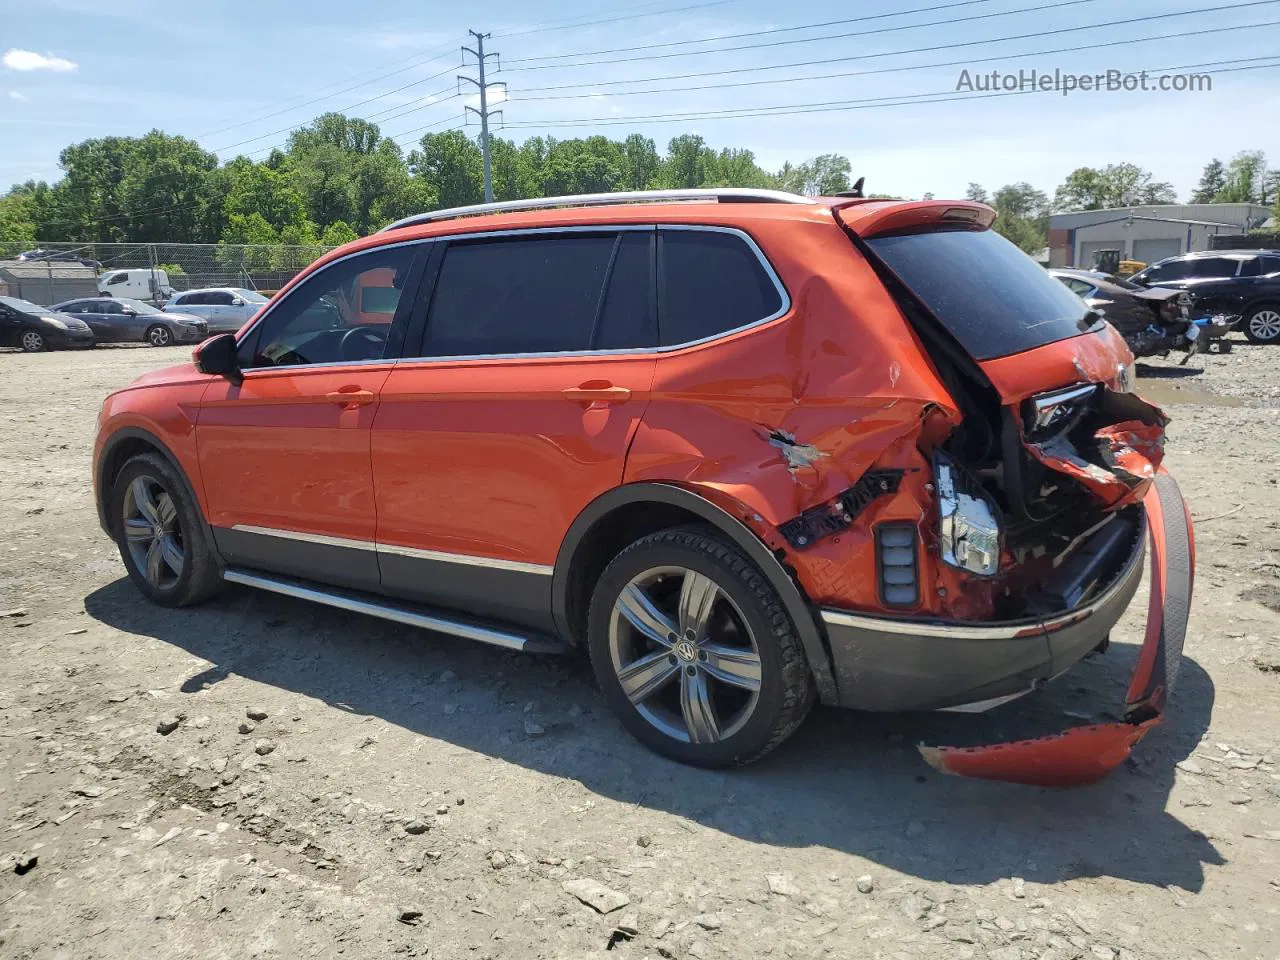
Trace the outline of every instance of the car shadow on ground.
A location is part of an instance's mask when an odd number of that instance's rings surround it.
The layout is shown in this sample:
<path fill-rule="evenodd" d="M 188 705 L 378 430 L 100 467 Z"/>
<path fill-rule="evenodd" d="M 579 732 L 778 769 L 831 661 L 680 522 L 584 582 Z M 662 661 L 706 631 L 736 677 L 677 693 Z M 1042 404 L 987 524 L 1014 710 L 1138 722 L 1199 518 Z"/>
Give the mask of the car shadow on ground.
<path fill-rule="evenodd" d="M 724 773 L 683 767 L 653 755 L 630 738 L 604 707 L 582 658 L 533 658 L 266 593 L 234 587 L 199 609 L 167 610 L 145 602 L 126 578 L 87 595 L 84 608 L 97 620 L 128 633 L 151 636 L 210 662 L 181 686 L 188 694 L 236 674 L 546 774 L 574 779 L 601 796 L 674 814 L 688 821 L 756 843 L 841 850 L 925 880 L 978 885 L 1013 876 L 1048 883 L 1080 877 L 1107 876 L 1195 891 L 1203 885 L 1205 865 L 1225 862 L 1207 838 L 1166 811 L 1176 762 L 1192 753 L 1208 727 L 1214 698 L 1214 684 L 1194 659 L 1183 660 L 1169 721 L 1146 738 L 1129 761 L 1099 785 L 1065 791 L 950 778 L 930 770 L 914 749 L 917 743 L 977 743 L 1040 735 L 1087 722 L 1117 719 L 1104 705 L 1120 706 L 1138 647 L 1117 642 L 1101 657 L 1084 662 L 1041 694 L 982 715 L 873 715 L 820 707 L 790 741 L 756 765 Z M 532 717 L 545 731 L 529 737 L 524 722 Z"/>

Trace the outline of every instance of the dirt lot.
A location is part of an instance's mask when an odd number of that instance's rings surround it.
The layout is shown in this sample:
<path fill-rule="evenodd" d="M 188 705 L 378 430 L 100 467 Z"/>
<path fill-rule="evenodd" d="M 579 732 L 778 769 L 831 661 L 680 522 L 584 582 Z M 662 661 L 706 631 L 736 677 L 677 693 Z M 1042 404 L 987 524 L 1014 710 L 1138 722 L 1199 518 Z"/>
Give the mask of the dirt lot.
<path fill-rule="evenodd" d="M 1234 353 L 1180 370 L 1163 364 L 1139 385 L 1173 415 L 1169 457 L 1197 516 L 1200 572 L 1185 659 L 1169 720 L 1108 781 L 1089 789 L 1055 791 L 943 778 L 920 761 L 913 744 L 1011 737 L 1114 716 L 1141 636 L 1138 616 L 1128 616 L 1105 657 L 1081 665 L 1041 695 L 982 716 L 870 716 L 822 709 L 767 762 L 727 775 L 682 768 L 645 753 L 605 711 L 580 663 L 526 658 L 239 588 L 204 607 L 172 613 L 143 602 L 96 522 L 89 481 L 90 444 L 101 397 L 145 370 L 185 359 L 186 350 L 120 349 L 0 358 L 0 639 L 0 956 L 15 958 L 410 956 L 445 958 L 668 958 L 1201 958 L 1280 957 L 1280 349 L 1238 344 Z M 564 888 L 586 878 L 628 902 L 602 915 Z"/>

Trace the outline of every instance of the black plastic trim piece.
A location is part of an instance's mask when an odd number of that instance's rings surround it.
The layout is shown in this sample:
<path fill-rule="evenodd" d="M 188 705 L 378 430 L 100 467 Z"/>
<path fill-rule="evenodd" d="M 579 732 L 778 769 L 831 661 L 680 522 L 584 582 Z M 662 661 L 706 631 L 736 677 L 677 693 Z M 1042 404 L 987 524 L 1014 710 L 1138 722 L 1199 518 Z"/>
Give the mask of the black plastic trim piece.
<path fill-rule="evenodd" d="M 829 502 L 805 511 L 779 527 L 779 533 L 795 549 L 805 549 L 817 541 L 846 529 L 867 506 L 877 498 L 897 491 L 904 473 L 901 469 L 869 470 L 852 486 Z"/>

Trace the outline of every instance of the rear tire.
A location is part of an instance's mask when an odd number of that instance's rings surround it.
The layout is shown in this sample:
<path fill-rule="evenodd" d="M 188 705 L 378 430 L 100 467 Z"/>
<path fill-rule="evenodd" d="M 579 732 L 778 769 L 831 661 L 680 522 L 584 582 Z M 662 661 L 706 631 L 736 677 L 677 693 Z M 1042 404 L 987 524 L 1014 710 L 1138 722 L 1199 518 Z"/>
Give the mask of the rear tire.
<path fill-rule="evenodd" d="M 112 487 L 108 507 L 119 550 L 131 580 L 146 597 L 161 606 L 178 607 L 196 604 L 219 590 L 223 582 L 199 508 L 187 491 L 188 487 L 174 466 L 157 452 L 133 456 L 120 471 Z"/>
<path fill-rule="evenodd" d="M 592 666 L 609 707 L 631 734 L 655 752 L 682 763 L 709 768 L 729 767 L 753 762 L 775 748 L 799 726 L 815 701 L 815 689 L 800 639 L 778 595 L 762 572 L 735 548 L 702 527 L 668 529 L 637 540 L 611 560 L 594 588 L 588 619 L 588 645 Z"/>
<path fill-rule="evenodd" d="M 1280 304 L 1262 304 L 1253 308 L 1246 314 L 1241 323 L 1241 328 L 1250 342 L 1257 344 L 1273 344 L 1280 343 Z"/>

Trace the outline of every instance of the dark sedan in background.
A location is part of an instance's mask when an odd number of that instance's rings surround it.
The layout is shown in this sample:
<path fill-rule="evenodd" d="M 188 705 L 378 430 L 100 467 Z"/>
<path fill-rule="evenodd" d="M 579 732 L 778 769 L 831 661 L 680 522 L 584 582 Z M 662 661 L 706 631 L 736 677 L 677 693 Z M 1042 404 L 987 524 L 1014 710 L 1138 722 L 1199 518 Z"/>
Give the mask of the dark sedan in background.
<path fill-rule="evenodd" d="M 1163 355 L 1176 348 L 1194 353 L 1202 330 L 1194 324 L 1191 313 L 1192 297 L 1183 291 L 1165 288 L 1146 288 L 1123 278 L 1096 271 L 1069 269 L 1050 269 L 1049 273 L 1082 298 L 1120 332 L 1135 357 Z M 1216 332 L 1220 336 L 1227 328 L 1224 322 Z"/>
<path fill-rule="evenodd" d="M 1133 275 L 1129 280 L 1146 287 L 1158 286 L 1183 290 L 1192 295 L 1196 315 L 1221 313 L 1241 317 L 1237 327 L 1254 344 L 1280 344 L 1280 250 L 1223 250 L 1188 254 L 1159 261 Z"/>
<path fill-rule="evenodd" d="M 94 343 L 93 333 L 87 324 L 77 318 L 56 313 L 50 309 L 18 298 L 0 296 L 0 346 L 17 346 L 29 354 L 56 348 L 91 347 Z"/>
<path fill-rule="evenodd" d="M 90 327 L 97 342 L 145 342 L 157 347 L 169 346 L 176 343 L 198 343 L 208 336 L 208 324 L 202 318 L 185 314 L 164 312 L 144 302 L 125 298 L 99 297 L 67 301 L 53 306 L 48 309 L 78 318 Z"/>

